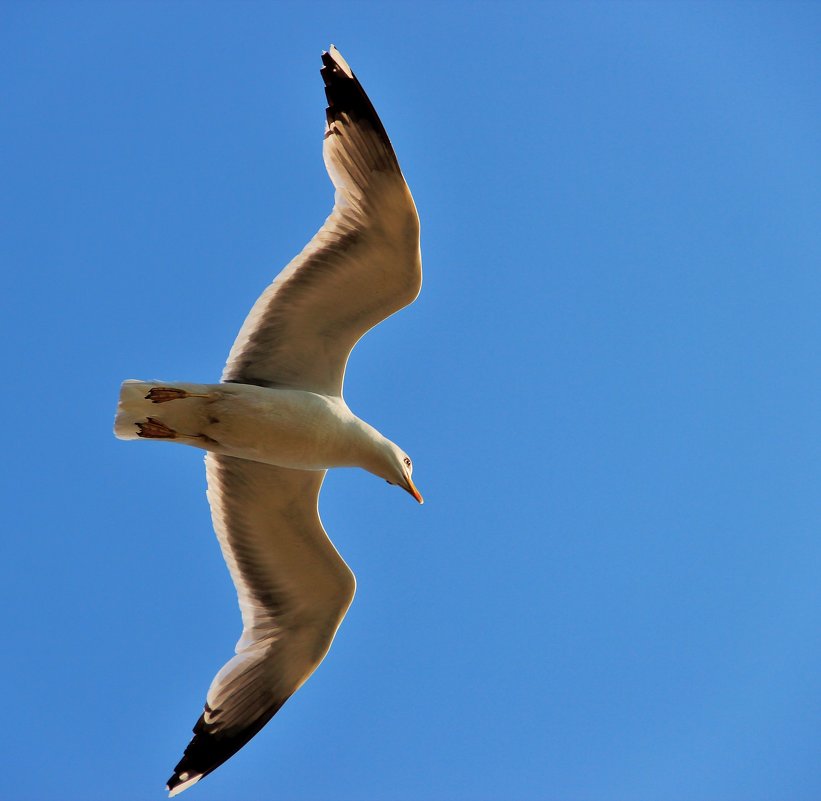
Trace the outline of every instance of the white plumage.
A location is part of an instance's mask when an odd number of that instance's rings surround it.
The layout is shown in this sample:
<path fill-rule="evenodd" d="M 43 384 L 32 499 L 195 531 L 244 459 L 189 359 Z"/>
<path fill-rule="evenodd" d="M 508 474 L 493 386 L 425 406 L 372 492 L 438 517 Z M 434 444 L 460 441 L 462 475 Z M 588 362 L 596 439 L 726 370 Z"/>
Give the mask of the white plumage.
<path fill-rule="evenodd" d="M 418 216 L 389 139 L 365 92 L 335 47 L 321 57 L 328 104 L 323 156 L 336 190 L 333 212 L 302 252 L 276 278 L 255 303 L 232 348 L 220 384 L 127 381 L 123 384 L 114 431 L 119 438 L 174 441 L 205 449 L 209 499 L 215 529 L 238 594 L 244 629 L 235 654 L 214 678 L 191 741 L 167 785 L 172 796 L 191 786 L 239 750 L 307 679 L 325 656 L 354 595 L 355 579 L 325 533 L 316 506 L 326 468 L 345 465 L 361 467 L 400 486 L 422 501 L 413 483 L 411 460 L 400 448 L 350 412 L 341 395 L 349 351 L 366 331 L 416 298 L 421 285 Z"/>

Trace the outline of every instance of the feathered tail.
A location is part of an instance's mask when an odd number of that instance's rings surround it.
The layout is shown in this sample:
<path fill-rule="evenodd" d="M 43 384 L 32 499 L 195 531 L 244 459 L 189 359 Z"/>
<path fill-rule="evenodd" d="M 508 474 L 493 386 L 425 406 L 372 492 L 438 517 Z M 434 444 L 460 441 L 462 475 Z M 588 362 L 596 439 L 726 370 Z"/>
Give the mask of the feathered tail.
<path fill-rule="evenodd" d="M 141 439 L 187 439 L 200 436 L 206 422 L 205 407 L 213 392 L 213 387 L 206 385 L 172 382 L 128 380 L 122 383 L 114 427 L 115 436 L 124 440 Z"/>

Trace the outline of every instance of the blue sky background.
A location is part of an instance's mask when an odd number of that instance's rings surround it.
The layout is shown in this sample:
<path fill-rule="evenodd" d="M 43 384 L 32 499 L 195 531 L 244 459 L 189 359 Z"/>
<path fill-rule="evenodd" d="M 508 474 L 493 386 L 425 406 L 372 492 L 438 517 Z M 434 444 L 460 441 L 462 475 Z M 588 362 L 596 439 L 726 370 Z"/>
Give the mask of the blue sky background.
<path fill-rule="evenodd" d="M 360 581 L 357 597 L 326 662 L 269 726 L 236 757 L 184 796 L 192 801 L 269 800 L 818 801 L 821 734 L 821 380 L 821 6 L 815 3 L 5 3 L 0 4 L 0 271 L 5 378 L 0 404 L 5 459 L 0 603 L 4 641 L 0 797 L 17 801 L 156 800 L 188 740 L 212 676 L 231 653 L 240 625 L 235 596 L 210 526 L 201 456 L 189 448 L 115 441 L 111 431 L 119 382 L 127 377 L 216 381 L 234 336 L 256 296 L 323 222 L 333 198 L 320 156 L 325 109 L 318 55 L 336 43 L 367 88 L 394 142 L 422 218 L 425 283 L 417 303 L 370 334 L 353 353 L 345 387 L 349 405 L 412 454 L 425 507 L 362 471 L 339 471 L 327 479 L 320 504 L 327 529 Z"/>

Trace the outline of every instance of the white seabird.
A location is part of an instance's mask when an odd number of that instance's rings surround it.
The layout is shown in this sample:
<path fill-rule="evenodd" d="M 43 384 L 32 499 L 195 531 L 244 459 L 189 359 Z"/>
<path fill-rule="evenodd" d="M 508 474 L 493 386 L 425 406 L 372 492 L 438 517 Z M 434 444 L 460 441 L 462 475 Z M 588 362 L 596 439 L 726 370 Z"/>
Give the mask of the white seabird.
<path fill-rule="evenodd" d="M 186 789 L 230 758 L 261 729 L 321 663 L 352 600 L 356 580 L 325 533 L 316 507 L 327 467 L 359 466 L 408 491 L 420 504 L 423 500 L 412 480 L 412 462 L 405 452 L 351 412 L 342 397 L 345 367 L 351 349 L 365 332 L 415 299 L 421 288 L 419 225 L 415 205 L 387 135 L 366 93 L 337 49 L 321 54 L 328 109 L 322 157 L 335 188 L 334 209 L 317 234 L 257 300 L 234 342 L 220 384 L 126 381 L 122 386 L 114 431 L 120 439 L 146 438 L 177 442 L 205 449 L 208 493 L 214 527 L 238 594 L 244 629 L 235 654 L 214 678 L 192 738 L 166 787 L 172 796 Z"/>

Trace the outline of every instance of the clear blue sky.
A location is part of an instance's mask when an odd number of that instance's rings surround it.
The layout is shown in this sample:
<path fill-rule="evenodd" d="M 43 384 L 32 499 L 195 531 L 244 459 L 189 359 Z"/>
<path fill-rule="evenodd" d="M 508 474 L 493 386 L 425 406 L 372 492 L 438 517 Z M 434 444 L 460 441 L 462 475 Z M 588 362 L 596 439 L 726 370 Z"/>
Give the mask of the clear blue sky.
<path fill-rule="evenodd" d="M 334 41 L 367 88 L 394 142 L 422 218 L 425 283 L 418 303 L 368 335 L 352 356 L 346 386 L 348 404 L 411 453 L 425 507 L 362 471 L 341 471 L 326 480 L 320 507 L 327 529 L 359 579 L 358 595 L 328 657 L 313 678 L 245 750 L 184 796 L 191 801 L 655 801 L 817 801 L 821 796 L 821 379 L 821 6 L 814 3 L 4 3 L 0 7 L 0 247 L 4 384 L 0 399 L 4 454 L 1 599 L 3 639 L 0 798 L 16 801 L 143 801 L 164 798 L 163 785 L 186 743 L 214 672 L 230 654 L 241 627 L 234 592 L 211 529 L 201 456 L 189 448 L 115 441 L 111 431 L 119 382 L 127 377 L 216 381 L 231 342 L 256 295 L 321 225 L 333 200 L 321 158 L 324 107 L 319 54 Z"/>

